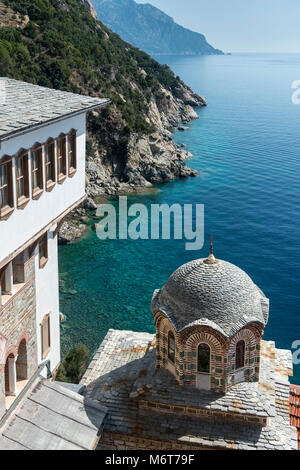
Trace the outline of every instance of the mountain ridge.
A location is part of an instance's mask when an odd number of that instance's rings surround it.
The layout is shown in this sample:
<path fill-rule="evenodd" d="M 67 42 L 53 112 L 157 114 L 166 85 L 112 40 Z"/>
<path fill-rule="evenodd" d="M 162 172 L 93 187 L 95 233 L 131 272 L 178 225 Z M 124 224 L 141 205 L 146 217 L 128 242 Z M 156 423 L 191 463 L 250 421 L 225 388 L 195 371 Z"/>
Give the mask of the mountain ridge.
<path fill-rule="evenodd" d="M 93 4 L 99 19 L 111 29 L 121 36 L 122 39 L 152 55 L 182 55 L 219 55 L 224 53 L 220 50 L 216 49 L 209 44 L 203 34 L 192 31 L 178 24 L 169 16 L 157 8 L 148 3 L 146 4 L 138 4 L 133 0 L 93 0 Z"/>

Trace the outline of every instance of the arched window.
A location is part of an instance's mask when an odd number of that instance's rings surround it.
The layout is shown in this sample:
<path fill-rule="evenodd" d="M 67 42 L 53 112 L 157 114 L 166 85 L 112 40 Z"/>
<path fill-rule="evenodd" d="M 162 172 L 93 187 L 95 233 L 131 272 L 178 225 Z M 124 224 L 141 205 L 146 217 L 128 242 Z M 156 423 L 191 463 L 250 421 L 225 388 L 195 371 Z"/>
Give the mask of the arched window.
<path fill-rule="evenodd" d="M 200 344 L 198 347 L 198 372 L 203 373 L 210 373 L 210 347 L 206 344 Z"/>
<path fill-rule="evenodd" d="M 170 361 L 174 363 L 175 361 L 175 338 L 172 332 L 170 331 L 169 330 L 168 337 L 168 357 Z"/>
<path fill-rule="evenodd" d="M 236 346 L 236 369 L 238 369 L 244 367 L 245 363 L 245 342 L 242 340 L 238 342 Z"/>

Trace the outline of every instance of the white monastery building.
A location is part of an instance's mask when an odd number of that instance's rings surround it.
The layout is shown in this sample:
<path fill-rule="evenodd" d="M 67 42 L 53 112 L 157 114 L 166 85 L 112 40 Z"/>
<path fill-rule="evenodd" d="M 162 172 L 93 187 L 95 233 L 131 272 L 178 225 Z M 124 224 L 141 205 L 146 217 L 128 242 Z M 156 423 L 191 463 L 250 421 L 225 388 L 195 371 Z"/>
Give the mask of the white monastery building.
<path fill-rule="evenodd" d="M 86 112 L 106 105 L 109 100 L 90 97 L 49 89 L 5 78 L 0 80 L 1 89 L 0 102 L 0 307 L 0 417 L 4 415 L 7 408 L 44 361 L 49 361 L 51 373 L 55 371 L 60 361 L 60 327 L 59 304 L 57 235 L 64 219 L 85 197 Z"/>

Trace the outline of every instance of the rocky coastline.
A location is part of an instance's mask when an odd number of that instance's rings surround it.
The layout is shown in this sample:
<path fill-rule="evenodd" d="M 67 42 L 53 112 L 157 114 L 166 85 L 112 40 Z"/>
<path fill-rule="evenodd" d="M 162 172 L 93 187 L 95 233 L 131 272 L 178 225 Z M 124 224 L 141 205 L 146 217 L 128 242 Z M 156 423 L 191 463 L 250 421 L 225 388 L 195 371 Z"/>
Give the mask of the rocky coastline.
<path fill-rule="evenodd" d="M 186 161 L 194 156 L 182 146 L 177 145 L 172 138 L 172 133 L 177 128 L 182 131 L 187 131 L 186 124 L 199 117 L 194 108 L 199 108 L 207 105 L 205 98 L 195 93 L 187 86 L 181 82 L 180 86 L 173 95 L 161 86 L 161 93 L 164 98 L 158 105 L 153 98 L 150 102 L 147 118 L 147 122 L 154 127 L 154 132 L 148 135 L 141 135 L 131 132 L 126 140 L 122 156 L 115 157 L 110 146 L 110 142 L 102 142 L 98 135 L 89 130 L 87 136 L 89 148 L 86 164 L 86 187 L 87 199 L 83 204 L 72 212 L 62 227 L 59 234 L 59 244 L 66 244 L 82 238 L 88 230 L 86 223 L 86 213 L 97 209 L 96 198 L 150 190 L 156 184 L 164 183 L 179 178 L 193 177 L 197 175 L 197 171 L 187 166 Z M 115 121 L 115 132 L 117 135 L 119 124 L 117 115 Z M 90 119 L 97 118 L 98 114 L 94 113 Z"/>

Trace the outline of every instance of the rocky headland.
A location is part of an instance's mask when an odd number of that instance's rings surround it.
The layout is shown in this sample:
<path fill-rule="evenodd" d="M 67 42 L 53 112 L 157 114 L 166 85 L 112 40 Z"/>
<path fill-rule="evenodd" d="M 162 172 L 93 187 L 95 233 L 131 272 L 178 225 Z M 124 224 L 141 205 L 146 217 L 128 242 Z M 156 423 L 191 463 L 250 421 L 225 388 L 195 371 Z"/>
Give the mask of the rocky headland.
<path fill-rule="evenodd" d="M 207 105 L 205 98 L 195 93 L 187 85 L 181 84 L 176 96 L 172 95 L 162 87 L 161 91 L 165 96 L 169 96 L 165 103 L 160 105 L 160 110 L 155 100 L 151 100 L 146 120 L 155 128 L 154 133 L 141 135 L 133 132 L 129 134 L 124 153 L 126 158 L 122 159 L 122 163 L 111 154 L 111 144 L 102 144 L 97 133 L 88 132 L 89 151 L 87 156 L 86 167 L 86 188 L 87 198 L 81 206 L 73 211 L 61 228 L 59 235 L 59 243 L 64 244 L 72 242 L 83 237 L 89 229 L 86 223 L 87 218 L 86 214 L 96 210 L 99 197 L 126 194 L 145 191 L 152 188 L 154 184 L 164 183 L 179 178 L 193 177 L 197 176 L 197 171 L 187 166 L 186 161 L 194 156 L 181 146 L 177 145 L 172 138 L 172 133 L 177 128 L 181 130 L 188 130 L 187 126 L 179 126 L 179 124 L 186 124 L 199 117 L 194 108 L 202 107 Z M 98 119 L 98 113 L 94 113 L 94 117 Z"/>

